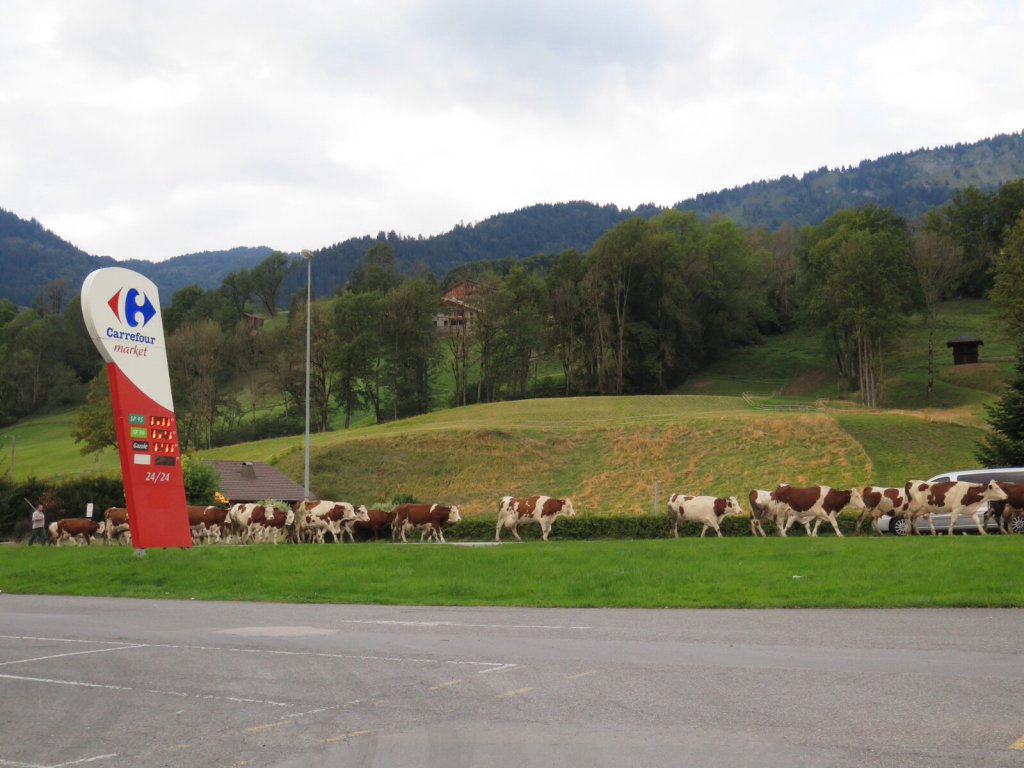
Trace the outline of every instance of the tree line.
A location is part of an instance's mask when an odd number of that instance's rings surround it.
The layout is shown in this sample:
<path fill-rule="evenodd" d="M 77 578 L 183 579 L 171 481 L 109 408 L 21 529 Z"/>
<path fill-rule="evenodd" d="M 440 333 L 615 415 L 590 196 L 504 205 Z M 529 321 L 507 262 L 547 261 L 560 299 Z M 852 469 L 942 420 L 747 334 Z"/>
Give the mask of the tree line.
<path fill-rule="evenodd" d="M 914 223 L 876 205 L 837 212 L 816 227 L 747 230 L 727 219 L 702 220 L 696 214 L 671 210 L 647 219 L 631 218 L 612 226 L 587 253 L 571 249 L 528 258 L 476 262 L 456 268 L 442 281 L 425 269 L 400 272 L 393 245 L 384 237 L 368 248 L 337 295 L 316 298 L 311 307 L 311 420 L 313 430 L 329 429 L 333 416 L 346 427 L 360 414 L 379 422 L 425 412 L 432 408 L 538 395 L 665 393 L 731 350 L 805 322 L 821 329 L 836 369 L 866 405 L 878 405 L 885 360 L 910 314 L 921 310 L 932 326 L 941 300 L 991 293 L 1012 318 L 1022 304 L 1014 289 L 1023 237 L 1024 179 L 987 193 L 970 188 Z M 163 313 L 182 446 L 192 448 L 300 431 L 305 404 L 306 286 L 287 297 L 282 288 L 303 264 L 277 251 L 255 267 L 229 274 L 215 291 L 192 286 L 177 291 Z M 74 434 L 88 451 L 113 442 L 108 390 L 99 359 L 85 332 L 77 297 L 55 279 L 26 311 L 0 301 L 0 421 L 7 423 L 43 409 L 86 400 Z M 443 289 L 457 280 L 473 280 L 470 322 L 437 329 Z"/>

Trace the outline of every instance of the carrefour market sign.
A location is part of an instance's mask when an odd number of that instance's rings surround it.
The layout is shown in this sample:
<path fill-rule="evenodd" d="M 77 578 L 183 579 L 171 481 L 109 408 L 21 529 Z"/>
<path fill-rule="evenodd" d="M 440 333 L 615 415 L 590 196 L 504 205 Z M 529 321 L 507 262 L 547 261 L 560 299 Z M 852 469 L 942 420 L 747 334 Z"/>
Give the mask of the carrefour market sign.
<path fill-rule="evenodd" d="M 158 294 L 155 284 L 136 272 L 121 268 L 107 268 L 95 271 L 86 278 L 82 290 L 82 306 L 85 323 L 90 335 L 107 364 L 113 411 L 133 543 L 136 548 L 191 546 L 185 499 L 181 461 Z"/>
<path fill-rule="evenodd" d="M 164 336 L 159 306 L 159 293 L 154 283 L 136 272 L 121 268 L 108 268 L 95 271 L 86 278 L 82 290 L 82 303 L 85 322 L 90 335 L 105 360 L 118 366 L 119 370 L 142 391 L 166 409 L 173 410 Z"/>

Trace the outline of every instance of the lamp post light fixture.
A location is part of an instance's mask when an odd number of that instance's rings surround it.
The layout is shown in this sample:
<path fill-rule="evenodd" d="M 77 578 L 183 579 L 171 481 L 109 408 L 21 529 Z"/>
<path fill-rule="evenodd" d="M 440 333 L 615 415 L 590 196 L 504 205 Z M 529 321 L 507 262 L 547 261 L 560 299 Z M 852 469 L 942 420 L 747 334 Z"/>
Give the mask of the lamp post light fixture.
<path fill-rule="evenodd" d="M 305 443 L 304 466 L 304 500 L 308 500 L 310 496 L 310 380 L 311 336 L 311 266 L 313 255 L 311 251 L 303 249 L 300 254 L 307 262 L 307 312 L 306 335 L 305 384 Z"/>

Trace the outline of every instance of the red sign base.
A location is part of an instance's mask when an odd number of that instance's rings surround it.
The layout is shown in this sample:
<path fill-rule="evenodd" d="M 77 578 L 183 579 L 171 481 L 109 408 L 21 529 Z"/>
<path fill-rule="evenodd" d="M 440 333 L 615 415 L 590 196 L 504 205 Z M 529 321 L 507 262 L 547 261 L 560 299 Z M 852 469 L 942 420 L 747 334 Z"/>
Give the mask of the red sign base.
<path fill-rule="evenodd" d="M 112 362 L 107 365 L 133 548 L 138 549 L 180 547 L 192 547 L 184 489 L 183 474 L 174 413 L 158 404 L 145 394 Z"/>

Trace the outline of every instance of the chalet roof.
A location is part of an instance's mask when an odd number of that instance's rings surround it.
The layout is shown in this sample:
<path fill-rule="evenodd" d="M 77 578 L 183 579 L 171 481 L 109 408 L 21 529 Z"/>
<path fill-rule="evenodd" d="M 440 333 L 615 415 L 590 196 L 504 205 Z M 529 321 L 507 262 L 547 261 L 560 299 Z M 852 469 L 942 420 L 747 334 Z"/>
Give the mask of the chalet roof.
<path fill-rule="evenodd" d="M 963 344 L 971 344 L 984 346 L 984 342 L 980 339 L 974 336 L 966 335 L 961 335 L 954 339 L 949 340 L 945 343 L 947 347 L 951 347 Z"/>
<path fill-rule="evenodd" d="M 269 499 L 293 502 L 304 498 L 304 488 L 270 465 L 264 462 L 249 462 L 214 460 L 207 460 L 220 474 L 220 482 L 218 490 L 234 503 L 254 502 Z"/>

